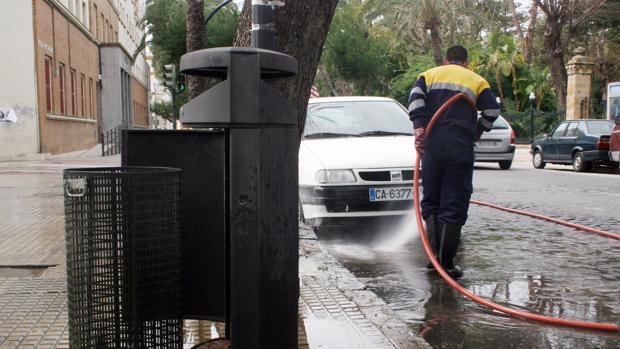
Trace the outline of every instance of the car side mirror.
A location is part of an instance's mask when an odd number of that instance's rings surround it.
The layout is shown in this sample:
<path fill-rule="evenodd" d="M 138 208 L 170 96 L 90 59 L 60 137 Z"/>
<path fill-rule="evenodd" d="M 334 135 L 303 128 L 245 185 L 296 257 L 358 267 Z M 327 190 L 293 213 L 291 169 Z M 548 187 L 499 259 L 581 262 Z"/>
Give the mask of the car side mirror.
<path fill-rule="evenodd" d="M 549 138 L 550 137 L 549 134 L 545 133 L 543 135 L 544 138 Z"/>

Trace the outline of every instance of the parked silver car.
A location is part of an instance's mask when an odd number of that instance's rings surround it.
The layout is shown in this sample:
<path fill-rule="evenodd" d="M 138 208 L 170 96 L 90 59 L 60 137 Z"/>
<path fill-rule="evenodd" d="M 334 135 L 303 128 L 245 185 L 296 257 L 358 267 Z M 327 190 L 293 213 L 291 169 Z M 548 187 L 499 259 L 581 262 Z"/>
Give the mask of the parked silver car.
<path fill-rule="evenodd" d="M 515 135 L 514 131 L 506 120 L 500 115 L 494 123 L 491 131 L 483 133 L 479 142 L 475 142 L 475 160 L 478 162 L 497 162 L 502 170 L 506 170 L 511 167 L 515 151 Z"/>

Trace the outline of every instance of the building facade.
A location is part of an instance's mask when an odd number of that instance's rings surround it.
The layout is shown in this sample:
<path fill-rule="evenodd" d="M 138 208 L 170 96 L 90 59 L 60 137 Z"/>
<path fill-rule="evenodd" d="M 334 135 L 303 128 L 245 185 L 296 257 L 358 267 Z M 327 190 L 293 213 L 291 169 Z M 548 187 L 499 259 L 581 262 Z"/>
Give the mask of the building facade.
<path fill-rule="evenodd" d="M 154 67 L 153 56 L 148 47 L 146 48 L 146 59 L 149 66 L 151 68 L 150 73 L 150 94 L 152 103 L 163 103 L 171 101 L 171 96 L 168 90 L 163 83 L 160 78 L 156 75 Z M 151 127 L 158 129 L 173 129 L 173 123 L 153 113 L 151 115 Z"/>
<path fill-rule="evenodd" d="M 103 44 L 100 49 L 101 55 L 102 91 L 101 95 L 102 111 L 105 116 L 102 120 L 101 128 L 104 132 L 119 126 L 126 128 L 149 128 L 149 80 L 150 70 L 143 50 L 138 51 L 146 31 L 140 22 L 145 14 L 144 0 L 108 0 L 117 10 L 117 26 L 113 28 L 114 40 Z M 93 0 L 104 4 L 105 0 Z M 94 7 L 92 11 L 97 11 Z"/>
<path fill-rule="evenodd" d="M 103 126 L 113 123 L 116 107 L 103 99 L 103 95 L 128 93 L 131 99 L 126 101 L 126 109 L 122 115 L 125 127 L 148 126 L 148 86 L 149 73 L 143 52 L 137 52 L 138 36 L 145 31 L 139 23 L 139 19 L 144 10 L 144 2 L 139 0 L 5 0 L 0 2 L 0 12 L 7 14 L 4 19 L 9 21 L 0 32 L 0 40 L 7 55 L 0 56 L 0 111 L 10 111 L 14 117 L 8 121 L 0 121 L 0 160 L 30 158 L 39 154 L 52 154 L 65 153 L 92 148 L 99 142 L 100 134 L 106 131 Z M 103 72 L 105 67 L 102 53 L 109 47 L 116 47 L 132 58 L 124 68 L 128 75 L 128 82 L 123 84 L 118 80 L 106 81 Z M 130 38 L 126 32 L 134 33 Z"/>
<path fill-rule="evenodd" d="M 53 154 L 70 152 L 93 147 L 98 141 L 97 112 L 97 86 L 99 74 L 99 62 L 98 43 L 88 29 L 88 5 L 83 1 L 73 1 L 57 2 L 46 0 L 33 0 L 34 7 L 35 73 L 37 82 L 40 153 L 49 153 Z"/>

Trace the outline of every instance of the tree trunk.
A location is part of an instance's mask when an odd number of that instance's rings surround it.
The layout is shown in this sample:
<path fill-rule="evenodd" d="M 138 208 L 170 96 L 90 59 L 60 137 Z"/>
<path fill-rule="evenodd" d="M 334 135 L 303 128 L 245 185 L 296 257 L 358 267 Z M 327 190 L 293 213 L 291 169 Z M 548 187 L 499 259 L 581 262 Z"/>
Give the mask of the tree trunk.
<path fill-rule="evenodd" d="M 187 0 L 187 21 L 186 30 L 187 28 L 186 51 L 191 52 L 203 49 L 206 41 L 205 35 L 204 18 L 204 0 Z M 206 83 L 204 77 L 192 76 L 187 76 L 187 85 L 189 97 L 191 100 L 206 90 Z"/>
<path fill-rule="evenodd" d="M 505 2 L 509 8 L 513 19 L 513 23 L 515 27 L 516 32 L 520 41 L 523 43 L 525 42 L 523 31 L 522 31 L 520 19 L 519 19 L 514 0 L 505 0 Z"/>
<path fill-rule="evenodd" d="M 533 45 L 535 32 L 536 22 L 538 11 L 538 7 L 537 0 L 531 0 L 531 6 L 529 12 L 529 19 L 525 41 L 524 50 L 524 57 L 527 64 L 531 65 L 532 58 L 533 54 Z"/>
<path fill-rule="evenodd" d="M 515 108 L 517 112 L 521 112 L 521 102 L 519 97 L 520 93 L 519 89 L 517 87 L 517 75 L 516 68 L 515 64 L 512 64 L 511 69 L 512 84 L 512 88 L 515 104 Z"/>
<path fill-rule="evenodd" d="M 324 64 L 319 64 L 318 68 L 317 69 L 317 73 L 320 77 L 320 78 L 326 82 L 330 90 L 331 97 L 332 96 L 338 96 L 340 95 L 334 82 L 326 68 Z"/>
<path fill-rule="evenodd" d="M 544 45 L 550 70 L 551 79 L 554 87 L 559 110 L 566 111 L 567 80 L 567 74 L 564 57 L 564 49 L 561 36 L 563 25 L 562 21 L 553 15 L 547 15 L 544 36 Z"/>
<path fill-rule="evenodd" d="M 290 0 L 285 2 L 284 6 L 276 8 L 275 18 L 276 26 L 276 50 L 287 54 L 297 59 L 299 68 L 298 75 L 294 78 L 279 80 L 275 84 L 285 97 L 292 101 L 299 111 L 298 118 L 298 125 L 300 137 L 304 127 L 307 105 L 324 44 L 338 0 L 300 0 L 294 1 Z M 235 41 L 234 46 L 250 46 L 251 10 L 251 0 L 245 0 Z"/>
<path fill-rule="evenodd" d="M 594 15 L 597 10 L 605 3 L 605 0 L 581 0 L 578 2 L 575 0 L 537 0 L 538 7 L 545 13 L 546 17 L 545 23 L 544 44 L 551 75 L 552 81 L 555 91 L 559 109 L 565 111 L 566 107 L 567 81 L 567 73 L 564 58 L 564 52 L 567 47 L 572 35 L 578 26 L 582 24 Z M 564 37 L 561 35 L 565 33 Z"/>
<path fill-rule="evenodd" d="M 600 86 L 607 86 L 610 78 L 613 78 L 613 74 L 610 70 L 610 61 L 606 57 L 606 52 L 607 41 L 603 34 L 599 33 L 599 34 L 596 40 L 595 51 L 595 60 L 597 63 L 598 75 L 600 78 Z M 602 96 L 604 100 L 607 95 L 607 89 L 603 87 L 602 92 Z"/>
<path fill-rule="evenodd" d="M 433 55 L 435 62 L 437 66 L 441 65 L 443 62 L 443 57 L 441 51 L 441 39 L 436 25 L 429 27 L 430 32 Z"/>
<path fill-rule="evenodd" d="M 502 86 L 501 75 L 499 68 L 496 68 L 495 73 L 495 77 L 496 79 L 499 96 L 502 102 L 505 98 Z"/>

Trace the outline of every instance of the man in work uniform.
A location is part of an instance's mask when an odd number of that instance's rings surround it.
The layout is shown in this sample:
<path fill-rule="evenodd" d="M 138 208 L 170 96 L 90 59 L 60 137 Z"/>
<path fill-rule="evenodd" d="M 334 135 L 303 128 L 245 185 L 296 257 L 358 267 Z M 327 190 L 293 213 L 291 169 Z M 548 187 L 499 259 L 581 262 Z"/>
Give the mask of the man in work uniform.
<path fill-rule="evenodd" d="M 457 45 L 449 48 L 444 59 L 444 65 L 430 69 L 419 76 L 410 94 L 408 111 L 415 130 L 415 146 L 422 159 L 422 174 L 423 196 L 421 203 L 422 214 L 426 224 L 430 244 L 442 267 L 454 278 L 462 277 L 462 270 L 453 263 L 461 237 L 461 228 L 466 222 L 470 199 L 473 188 L 472 182 L 474 159 L 474 142 L 478 140 L 482 132 L 490 130 L 500 111 L 500 107 L 486 80 L 465 67 L 469 64 L 467 51 L 463 46 Z M 465 93 L 475 104 L 481 115 L 479 119 L 477 113 L 464 99 L 460 99 L 445 111 L 428 135 L 425 130 L 434 113 L 451 97 L 461 92 Z"/>

